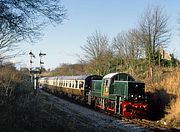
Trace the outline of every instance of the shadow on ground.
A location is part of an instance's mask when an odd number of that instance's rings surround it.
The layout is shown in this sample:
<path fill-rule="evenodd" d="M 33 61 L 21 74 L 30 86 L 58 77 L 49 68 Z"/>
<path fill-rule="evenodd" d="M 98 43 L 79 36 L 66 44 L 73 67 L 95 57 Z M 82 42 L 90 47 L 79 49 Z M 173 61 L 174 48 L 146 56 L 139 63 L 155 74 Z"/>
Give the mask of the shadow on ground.
<path fill-rule="evenodd" d="M 165 108 L 169 105 L 171 100 L 174 99 L 176 99 L 176 95 L 166 93 L 168 92 L 162 88 L 162 89 L 155 90 L 154 92 L 148 92 L 147 95 L 149 107 L 148 116 L 149 119 L 154 121 L 159 120 L 165 116 L 166 112 L 165 113 Z"/>

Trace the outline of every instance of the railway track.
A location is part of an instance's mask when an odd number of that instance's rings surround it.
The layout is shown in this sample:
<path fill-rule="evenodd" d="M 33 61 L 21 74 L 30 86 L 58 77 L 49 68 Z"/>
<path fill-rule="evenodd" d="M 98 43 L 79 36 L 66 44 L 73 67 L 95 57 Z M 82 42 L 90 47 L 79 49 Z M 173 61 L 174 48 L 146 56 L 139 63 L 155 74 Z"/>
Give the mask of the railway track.
<path fill-rule="evenodd" d="M 51 93 L 50 91 L 44 90 L 44 91 L 54 95 L 60 98 L 67 100 L 76 104 L 80 105 L 89 109 L 94 109 L 92 110 L 99 111 L 101 113 L 103 113 L 107 115 L 112 116 L 119 119 L 120 120 L 122 120 L 129 123 L 130 124 L 134 124 L 144 128 L 150 129 L 148 130 L 153 131 L 179 131 L 178 129 L 174 129 L 173 127 L 173 129 L 169 128 L 166 126 L 159 123 L 155 121 L 152 121 L 144 119 L 130 119 L 123 117 L 120 115 L 115 115 L 112 113 L 110 113 L 106 111 L 104 111 L 100 109 L 95 109 L 91 107 L 88 105 L 82 104 L 81 102 L 77 102 L 73 100 L 72 99 L 65 96 L 63 96 L 59 94 L 55 93 Z"/>
<path fill-rule="evenodd" d="M 168 127 L 164 126 L 163 126 L 155 121 L 152 121 L 144 119 L 131 119 L 123 118 L 123 120 L 125 120 L 131 123 L 136 124 L 145 128 L 147 128 L 153 131 L 160 131 L 158 130 L 163 131 L 168 131 Z"/>
<path fill-rule="evenodd" d="M 155 121 L 152 121 L 144 119 L 132 119 L 126 118 L 120 115 L 115 115 L 112 113 L 107 112 L 102 110 L 98 110 L 99 112 L 104 113 L 110 116 L 112 116 L 119 119 L 129 123 L 130 124 L 134 124 L 144 128 L 150 129 L 148 130 L 153 131 L 170 131 L 174 130 L 177 131 L 175 130 L 179 131 L 176 129 L 171 129 L 166 126 L 159 123 Z"/>

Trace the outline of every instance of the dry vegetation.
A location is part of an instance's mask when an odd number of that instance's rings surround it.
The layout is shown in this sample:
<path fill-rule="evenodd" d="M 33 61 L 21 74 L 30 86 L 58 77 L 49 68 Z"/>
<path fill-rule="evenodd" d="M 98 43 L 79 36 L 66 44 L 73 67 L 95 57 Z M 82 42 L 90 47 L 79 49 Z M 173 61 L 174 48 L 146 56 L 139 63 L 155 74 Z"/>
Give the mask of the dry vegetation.
<path fill-rule="evenodd" d="M 154 69 L 154 75 L 152 79 L 149 79 L 145 80 L 146 84 L 146 88 L 148 95 L 150 98 L 149 102 L 152 109 L 151 110 L 151 114 L 155 114 L 153 115 L 157 117 L 153 119 L 161 120 L 162 123 L 166 122 L 170 127 L 180 127 L 180 68 L 175 68 L 171 69 L 165 68 L 167 69 L 162 69 L 156 68 L 158 69 Z"/>
<path fill-rule="evenodd" d="M 46 101 L 45 97 L 39 95 L 35 95 L 31 84 L 28 75 L 22 73 L 11 66 L 2 66 L 0 69 L 0 120 L 1 118 L 0 126 L 0 130 L 11 131 L 55 131 L 68 130 L 64 127 L 66 123 L 71 126 L 75 126 L 75 124 L 69 124 L 68 119 L 68 115 L 66 119 L 66 114 L 61 111 L 57 110 L 55 106 L 50 103 Z M 158 67 L 153 69 L 153 77 L 151 78 L 145 75 L 140 80 L 145 81 L 149 104 L 150 106 L 150 119 L 155 120 L 160 120 L 161 123 L 167 122 L 168 127 L 173 127 L 180 128 L 180 88 L 179 90 L 180 84 L 180 68 L 165 68 L 163 69 Z"/>
<path fill-rule="evenodd" d="M 86 129 L 93 132 L 94 127 L 86 125 L 86 121 L 78 124 L 76 116 L 70 118 L 69 114 L 62 110 L 64 108 L 54 105 L 54 101 L 49 101 L 48 96 L 41 95 L 38 91 L 34 92 L 32 84 L 30 81 L 30 77 L 28 75 L 16 70 L 13 66 L 9 66 L 5 65 L 0 67 L 0 93 L 0 131 L 11 132 L 44 132 L 67 131 L 79 131 L 83 131 Z"/>
<path fill-rule="evenodd" d="M 68 124 L 75 127 L 71 127 L 73 128 L 71 129 L 76 128 L 75 124 L 69 122 L 68 116 L 63 111 L 59 111 L 52 103 L 53 102 L 47 102 L 45 97 L 33 91 L 33 87 L 29 76 L 15 69 L 12 65 L 8 66 L 9 65 L 5 65 L 0 67 L 0 121 L 0 131 L 26 132 L 37 132 L 44 131 L 42 132 L 57 131 L 67 131 L 69 130 L 74 131 L 69 128 L 68 127 L 67 129 L 65 124 Z"/>
<path fill-rule="evenodd" d="M 5 66 L 1 66 L 0 69 L 0 90 L 1 104 L 5 103 L 6 101 L 14 99 L 15 96 L 14 95 L 15 90 L 21 82 L 21 74 L 10 65 L 3 65 Z"/>

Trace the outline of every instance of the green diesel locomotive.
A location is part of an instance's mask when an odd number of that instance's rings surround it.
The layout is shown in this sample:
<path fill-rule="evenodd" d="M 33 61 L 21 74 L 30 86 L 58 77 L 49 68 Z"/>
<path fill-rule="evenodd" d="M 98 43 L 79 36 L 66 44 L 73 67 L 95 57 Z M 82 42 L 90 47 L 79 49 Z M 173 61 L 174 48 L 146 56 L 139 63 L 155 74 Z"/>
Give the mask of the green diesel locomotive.
<path fill-rule="evenodd" d="M 111 73 L 104 76 L 102 80 L 92 80 L 92 85 L 91 90 L 88 97 L 88 104 L 93 106 L 96 108 L 102 109 L 106 111 L 112 112 L 116 114 L 120 114 L 126 117 L 135 118 L 145 118 L 147 113 L 148 105 L 146 101 L 145 94 L 145 84 L 141 82 L 135 80 L 133 77 L 126 73 Z"/>

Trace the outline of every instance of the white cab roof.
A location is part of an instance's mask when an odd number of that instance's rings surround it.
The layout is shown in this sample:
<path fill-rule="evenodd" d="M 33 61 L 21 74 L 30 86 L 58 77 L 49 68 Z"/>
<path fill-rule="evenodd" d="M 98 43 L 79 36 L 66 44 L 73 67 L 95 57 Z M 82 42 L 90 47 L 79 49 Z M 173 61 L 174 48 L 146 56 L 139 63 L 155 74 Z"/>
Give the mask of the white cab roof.
<path fill-rule="evenodd" d="M 111 78 L 116 75 L 120 73 L 110 73 L 106 75 L 102 78 L 104 79 L 107 78 Z"/>

